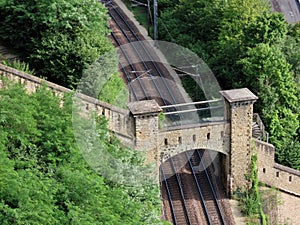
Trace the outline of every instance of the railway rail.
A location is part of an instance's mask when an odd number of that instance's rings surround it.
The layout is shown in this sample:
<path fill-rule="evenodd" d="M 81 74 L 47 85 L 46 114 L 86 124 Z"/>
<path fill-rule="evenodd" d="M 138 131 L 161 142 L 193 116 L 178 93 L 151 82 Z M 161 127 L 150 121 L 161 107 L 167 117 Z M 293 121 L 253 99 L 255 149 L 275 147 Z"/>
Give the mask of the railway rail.
<path fill-rule="evenodd" d="M 116 46 L 120 48 L 122 56 L 125 60 L 125 69 L 124 65 L 120 65 L 122 71 L 126 78 L 126 82 L 128 83 L 136 101 L 145 99 L 153 98 L 155 98 L 160 105 L 166 105 L 178 103 L 177 99 L 167 83 L 164 78 L 164 74 L 166 73 L 166 69 L 160 64 L 155 61 L 155 53 L 152 46 L 147 46 L 145 43 L 143 38 L 129 20 L 113 1 L 109 1 L 106 5 L 108 8 L 110 17 L 112 18 L 112 25 L 111 27 L 112 31 L 111 35 L 114 41 Z M 134 82 L 138 80 L 139 87 L 130 83 Z M 142 85 L 143 81 L 147 81 L 147 89 L 145 88 L 146 84 Z M 138 74 L 139 71 L 142 74 Z"/>
<path fill-rule="evenodd" d="M 180 155 L 178 155 L 173 159 L 169 159 L 160 166 L 160 175 L 162 179 L 161 186 L 163 198 L 167 197 L 169 204 L 165 204 L 165 217 L 174 224 L 183 225 L 203 224 L 216 225 L 222 225 L 229 224 L 224 217 L 219 203 L 218 196 L 212 182 L 209 172 L 205 167 L 203 163 L 202 152 L 197 150 L 192 155 L 186 152 Z"/>
<path fill-rule="evenodd" d="M 108 12 L 111 18 L 111 30 L 112 28 L 111 36 L 116 47 L 120 50 L 121 56 L 120 65 L 125 81 L 128 85 L 130 93 L 130 99 L 135 101 L 155 99 L 160 106 L 170 106 L 174 105 L 177 107 L 170 107 L 165 109 L 166 112 L 171 114 L 166 114 L 167 122 L 164 126 L 166 127 L 182 125 L 183 124 L 192 124 L 203 121 L 198 117 L 201 117 L 200 109 L 196 110 L 192 111 L 196 106 L 192 104 L 179 104 L 181 103 L 185 103 L 188 95 L 180 91 L 170 72 L 163 63 L 161 63 L 154 47 L 148 42 L 144 41 L 145 39 L 139 32 L 133 23 L 113 1 L 109 1 L 109 4 L 106 4 L 109 10 Z M 206 108 L 208 109 L 201 109 L 202 110 L 208 111 L 213 109 Z"/>

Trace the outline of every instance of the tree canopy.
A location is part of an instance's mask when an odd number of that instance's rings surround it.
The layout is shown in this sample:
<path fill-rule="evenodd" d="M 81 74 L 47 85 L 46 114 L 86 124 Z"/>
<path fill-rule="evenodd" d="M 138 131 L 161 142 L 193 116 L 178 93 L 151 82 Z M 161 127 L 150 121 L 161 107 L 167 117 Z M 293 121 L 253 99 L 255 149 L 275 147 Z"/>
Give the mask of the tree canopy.
<path fill-rule="evenodd" d="M 5 44 L 13 48 L 18 52 L 21 59 L 29 63 L 30 67 L 35 70 L 37 75 L 44 77 L 56 83 L 69 87 L 76 84 L 81 77 L 82 71 L 102 54 L 113 48 L 107 36 L 109 33 L 107 11 L 103 5 L 97 1 L 91 0 L 46 0 L 36 1 L 28 0 L 24 1 L 14 0 L 0 0 L 0 40 Z"/>
<path fill-rule="evenodd" d="M 65 95 L 63 105 L 60 98 L 54 96 L 52 92 L 43 87 L 35 93 L 27 94 L 22 87 L 6 83 L 7 88 L 0 90 L 0 196 L 0 224 L 8 224 L 121 224 L 163 224 L 159 219 L 160 211 L 160 205 L 158 184 L 151 184 L 144 186 L 129 186 L 114 183 L 94 171 L 83 158 L 74 138 L 72 122 L 72 99 L 70 94 Z M 105 120 L 100 117 L 98 121 L 99 142 L 103 143 L 107 150 L 114 154 L 134 163 L 139 169 L 144 170 L 143 158 L 135 151 L 122 147 L 117 140 L 107 131 Z M 100 164 L 106 164 L 100 160 Z"/>

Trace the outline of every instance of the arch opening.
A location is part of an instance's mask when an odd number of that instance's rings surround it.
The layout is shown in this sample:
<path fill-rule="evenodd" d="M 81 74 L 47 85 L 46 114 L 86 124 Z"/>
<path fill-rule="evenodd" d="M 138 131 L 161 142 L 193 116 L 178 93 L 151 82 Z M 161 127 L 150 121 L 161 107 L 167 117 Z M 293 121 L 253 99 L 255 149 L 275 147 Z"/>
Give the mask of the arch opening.
<path fill-rule="evenodd" d="M 224 162 L 228 156 L 220 152 L 206 149 L 195 149 L 179 153 L 169 158 L 162 162 L 159 168 L 159 175 L 161 195 L 165 219 L 174 223 L 174 218 L 179 217 L 193 217 L 189 219 L 201 218 L 206 221 L 204 208 L 205 202 L 212 201 L 220 202 L 214 199 L 222 199 L 227 197 L 225 189 L 226 185 L 223 179 L 223 172 L 227 170 L 224 167 Z"/>

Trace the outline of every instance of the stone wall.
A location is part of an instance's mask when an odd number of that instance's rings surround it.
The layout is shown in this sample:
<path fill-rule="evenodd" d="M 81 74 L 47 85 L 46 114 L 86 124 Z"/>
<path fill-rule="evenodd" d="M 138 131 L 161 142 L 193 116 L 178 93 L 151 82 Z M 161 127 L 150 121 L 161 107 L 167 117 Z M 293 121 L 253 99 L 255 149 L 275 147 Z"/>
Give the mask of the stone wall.
<path fill-rule="evenodd" d="M 281 190 L 300 197 L 300 171 L 295 170 L 285 166 L 275 163 L 274 158 L 275 154 L 275 150 L 274 146 L 268 143 L 254 139 L 254 142 L 257 150 L 258 160 L 258 165 L 257 163 L 258 171 L 258 175 L 259 181 L 263 182 L 269 186 L 273 186 Z"/>
<path fill-rule="evenodd" d="M 120 140 L 130 146 L 134 146 L 134 126 L 133 119 L 130 115 L 129 110 L 122 109 L 104 102 L 98 100 L 82 94 L 76 94 L 75 96 L 79 99 L 83 113 L 86 111 L 94 110 L 100 115 L 104 115 L 108 120 L 108 128 L 116 134 Z M 28 93 L 36 92 L 34 91 L 43 84 L 47 86 L 55 95 L 59 96 L 66 92 L 71 92 L 71 90 L 53 83 L 25 73 L 4 65 L 0 64 L 0 77 L 6 77 L 7 79 L 24 85 Z"/>
<path fill-rule="evenodd" d="M 245 174 L 250 174 L 251 154 L 250 142 L 252 135 L 251 130 L 252 132 L 252 113 L 253 107 L 251 103 L 247 105 L 241 105 L 233 107 L 232 106 L 231 132 L 231 160 L 230 165 L 231 171 L 231 175 L 232 183 L 231 181 L 232 191 L 239 187 L 243 189 L 248 187 L 248 182 L 245 178 Z"/>
<path fill-rule="evenodd" d="M 159 130 L 158 135 L 157 143 L 160 153 L 159 152 L 160 158 L 159 157 L 160 162 L 163 162 L 169 158 L 185 151 L 197 149 L 205 149 L 217 151 L 222 153 L 226 155 L 229 153 L 229 140 L 230 138 L 228 134 L 230 126 L 230 123 L 223 121 L 225 122 L 207 123 L 199 124 L 187 126 L 181 126 L 164 129 Z"/>
<path fill-rule="evenodd" d="M 184 151 L 196 149 L 208 149 L 217 151 L 223 153 L 222 172 L 228 193 L 232 193 L 238 187 L 247 187 L 247 181 L 244 175 L 250 172 L 250 163 L 252 152 L 251 147 L 253 104 L 257 98 L 247 89 L 238 89 L 236 90 L 222 91 L 221 93 L 226 100 L 226 121 L 222 122 L 214 122 L 199 124 L 165 128 L 159 129 L 159 122 L 158 115 L 162 110 L 154 100 L 137 102 L 128 105 L 130 110 L 125 110 L 82 94 L 75 95 L 80 102 L 81 112 L 84 113 L 93 110 L 100 115 L 104 115 L 108 120 L 108 128 L 115 133 L 117 137 L 127 145 L 140 150 L 145 150 L 147 161 L 155 161 L 158 165 L 166 159 Z M 300 196 L 300 172 L 278 164 L 274 162 L 274 147 L 267 143 L 256 140 L 254 141 L 257 148 L 258 158 L 258 172 L 259 180 L 270 186 L 274 186 L 284 191 L 295 195 Z M 44 83 L 54 94 L 59 96 L 66 92 L 71 92 L 71 90 L 0 64 L 0 76 L 24 85 L 28 92 L 33 92 Z"/>

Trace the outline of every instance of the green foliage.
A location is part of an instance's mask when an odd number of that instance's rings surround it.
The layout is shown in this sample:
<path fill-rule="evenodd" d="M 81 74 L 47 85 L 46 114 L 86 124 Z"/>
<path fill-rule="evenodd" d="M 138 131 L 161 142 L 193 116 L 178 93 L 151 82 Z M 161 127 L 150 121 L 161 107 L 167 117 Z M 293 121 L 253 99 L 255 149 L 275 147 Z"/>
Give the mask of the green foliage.
<path fill-rule="evenodd" d="M 288 31 L 288 35 L 294 38 L 296 41 L 297 42 L 299 43 L 300 41 L 300 22 L 297 22 L 297 23 L 290 25 Z"/>
<path fill-rule="evenodd" d="M 117 224 L 161 224 L 158 218 L 160 211 L 160 203 L 158 193 L 158 185 L 138 186 L 129 186 L 113 183 L 95 172 L 84 160 L 75 140 L 72 122 L 72 94 L 66 94 L 63 99 L 63 106 L 60 98 L 54 96 L 52 92 L 42 87 L 35 93 L 29 95 L 20 87 L 6 82 L 6 88 L 0 90 L 0 196 L 0 224 L 8 224 Z M 113 154 L 136 165 L 139 169 L 143 170 L 143 159 L 134 151 L 120 146 L 119 142 L 107 131 L 104 119 L 99 119 L 98 142 L 102 143 Z M 87 123 L 87 119 L 81 117 L 82 123 Z M 98 163 L 105 164 L 103 159 Z"/>
<path fill-rule="evenodd" d="M 6 44 L 14 47 L 17 51 L 21 53 L 21 57 L 29 63 L 31 69 L 33 67 L 39 76 L 46 77 L 50 80 L 60 84 L 70 86 L 77 82 L 80 78 L 83 70 L 88 65 L 95 61 L 100 55 L 112 48 L 112 44 L 108 40 L 107 36 L 109 32 L 108 28 L 106 10 L 99 2 L 91 0 L 65 0 L 53 1 L 55 0 L 29 1 L 6 0 L 0 4 L 0 36 L 2 41 Z"/>
<path fill-rule="evenodd" d="M 241 70 L 243 69 L 238 62 L 241 58 L 243 58 L 247 49 L 253 47 L 259 43 L 264 43 L 263 41 L 268 40 L 268 37 L 276 33 L 281 33 L 275 29 L 275 30 L 271 32 L 270 21 L 269 17 L 272 17 L 268 11 L 268 8 L 263 1 L 259 1 L 255 0 L 251 1 L 236 0 L 225 6 L 225 10 L 224 15 L 220 22 L 221 24 L 219 34 L 217 34 L 218 40 L 213 43 L 214 55 L 210 61 L 210 63 L 218 79 L 220 80 L 223 87 L 228 88 L 245 86 L 255 90 L 249 85 L 247 76 L 246 78 Z"/>
<path fill-rule="evenodd" d="M 124 108 L 127 108 L 127 105 L 129 97 L 128 89 L 127 89 L 125 84 L 118 72 L 112 75 L 107 82 L 106 82 L 101 90 L 98 98 L 103 101 L 111 104 L 117 106 Z"/>
<path fill-rule="evenodd" d="M 288 30 L 288 26 L 283 15 L 278 13 L 272 13 L 264 12 L 263 14 L 256 17 L 248 23 L 245 29 L 244 42 L 250 47 L 255 47 L 257 44 L 262 43 L 273 45 L 280 44 L 284 42 Z"/>
<path fill-rule="evenodd" d="M 15 60 L 12 62 L 7 61 L 9 60 L 3 60 L 0 62 L 4 65 L 14 68 L 18 70 L 29 74 L 34 75 L 35 73 L 34 69 L 30 69 L 28 63 L 22 62 L 19 60 Z"/>
<path fill-rule="evenodd" d="M 268 216 L 268 220 L 269 224 L 276 224 L 276 223 L 278 220 L 277 210 L 278 205 L 282 204 L 281 193 L 279 190 L 273 187 L 271 188 L 264 188 L 261 190 L 260 190 L 262 202 L 263 202 L 263 210 Z"/>
<path fill-rule="evenodd" d="M 162 128 L 165 122 L 166 118 L 166 117 L 163 112 L 160 112 L 158 116 L 159 129 L 160 128 Z"/>
<path fill-rule="evenodd" d="M 245 58 L 240 61 L 243 66 L 243 71 L 245 75 L 254 80 L 249 81 L 252 87 L 254 87 L 261 99 L 258 105 L 263 119 L 267 125 L 271 135 L 270 140 L 276 147 L 276 155 L 279 162 L 288 165 L 293 165 L 294 168 L 299 168 L 299 161 L 297 157 L 300 153 L 299 148 L 293 148 L 287 151 L 287 148 L 296 147 L 294 143 L 297 136 L 297 131 L 299 128 L 299 103 L 297 86 L 291 69 L 291 65 L 287 62 L 285 57 L 280 48 L 275 45 L 270 46 L 269 44 L 260 44 L 253 48 L 248 50 Z M 287 161 L 293 161 L 293 163 L 286 164 Z M 294 153 L 294 157 L 288 159 L 285 157 L 291 157 Z M 293 154 L 288 154 L 288 152 L 293 152 Z"/>
<path fill-rule="evenodd" d="M 124 1 L 127 7 L 128 8 L 132 11 L 135 16 L 135 17 L 140 24 L 146 28 L 149 28 L 147 27 L 152 24 L 147 24 L 151 21 L 149 21 L 148 11 L 148 8 L 143 5 L 135 5 L 129 0 L 126 1 Z M 147 1 L 138 1 L 145 4 L 147 4 Z"/>
<path fill-rule="evenodd" d="M 268 224 L 268 218 L 266 214 L 264 212 L 262 208 L 262 204 L 261 195 L 259 189 L 259 184 L 257 170 L 257 157 L 258 156 L 254 155 L 251 158 L 251 173 L 248 178 L 252 186 L 251 189 L 247 190 L 244 192 L 239 192 L 237 197 L 239 199 L 242 212 L 249 218 L 249 221 L 247 221 L 247 225 L 255 225 L 259 224 L 266 225 Z"/>

